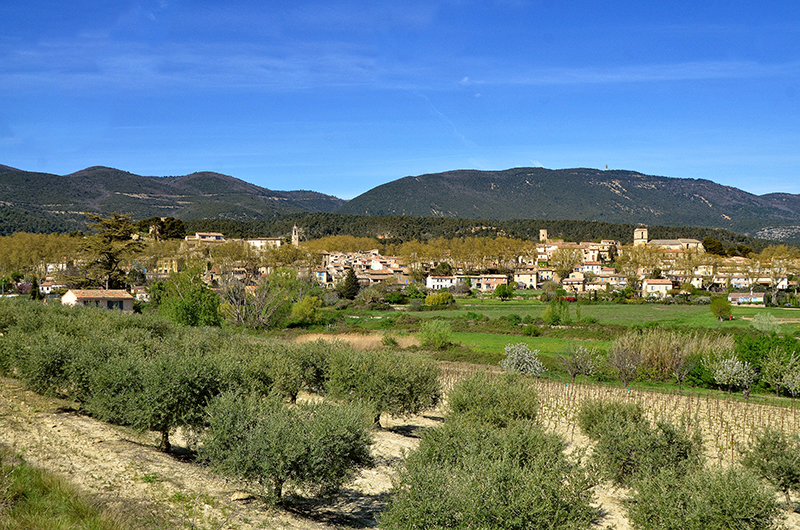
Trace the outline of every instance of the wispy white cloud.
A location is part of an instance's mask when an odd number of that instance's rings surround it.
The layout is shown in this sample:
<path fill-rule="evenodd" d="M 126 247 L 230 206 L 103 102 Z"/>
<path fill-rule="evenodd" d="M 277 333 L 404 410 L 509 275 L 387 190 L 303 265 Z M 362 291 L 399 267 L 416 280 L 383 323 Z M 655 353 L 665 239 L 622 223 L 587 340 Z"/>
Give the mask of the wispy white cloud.
<path fill-rule="evenodd" d="M 490 86 L 533 86 L 619 84 L 726 79 L 763 78 L 800 75 L 800 62 L 767 64 L 751 61 L 706 61 L 609 67 L 569 67 L 529 68 L 491 64 L 484 60 L 461 59 L 443 69 L 439 57 L 430 57 L 414 62 L 392 62 L 381 56 L 371 45 L 341 41 L 299 42 L 284 42 L 278 45 L 242 43 L 166 43 L 152 45 L 135 42 L 117 42 L 100 35 L 69 41 L 44 41 L 32 46 L 0 52 L 0 74 L 6 89 L 36 87 L 70 89 L 102 88 L 119 89 L 146 89 L 170 87 L 215 88 L 252 88 L 268 90 L 289 90 L 308 87 L 351 86 L 378 88 L 446 89 L 452 70 L 468 70 L 474 73 L 461 77 L 456 85 L 465 87 Z"/>
<path fill-rule="evenodd" d="M 789 75 L 793 76 L 800 75 L 800 61 L 775 64 L 766 64 L 750 61 L 699 61 L 683 63 L 639 65 L 612 67 L 549 68 L 533 69 L 521 74 L 507 75 L 501 73 L 482 79 L 476 76 L 464 77 L 458 84 L 481 85 L 568 85 L 593 84 L 638 83 L 678 81 L 759 78 Z"/>

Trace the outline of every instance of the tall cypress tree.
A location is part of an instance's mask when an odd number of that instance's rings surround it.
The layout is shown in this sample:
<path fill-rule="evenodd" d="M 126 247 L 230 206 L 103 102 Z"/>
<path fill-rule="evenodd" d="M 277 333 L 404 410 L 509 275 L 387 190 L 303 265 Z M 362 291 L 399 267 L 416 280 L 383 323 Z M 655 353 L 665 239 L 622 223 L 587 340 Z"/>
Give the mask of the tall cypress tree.
<path fill-rule="evenodd" d="M 360 290 L 360 285 L 353 269 L 349 268 L 340 288 L 340 293 L 343 298 L 351 300 L 354 300 Z"/>
<path fill-rule="evenodd" d="M 32 280 L 30 290 L 30 298 L 33 300 L 38 300 L 43 298 L 39 290 L 39 284 L 38 280 L 35 276 Z"/>

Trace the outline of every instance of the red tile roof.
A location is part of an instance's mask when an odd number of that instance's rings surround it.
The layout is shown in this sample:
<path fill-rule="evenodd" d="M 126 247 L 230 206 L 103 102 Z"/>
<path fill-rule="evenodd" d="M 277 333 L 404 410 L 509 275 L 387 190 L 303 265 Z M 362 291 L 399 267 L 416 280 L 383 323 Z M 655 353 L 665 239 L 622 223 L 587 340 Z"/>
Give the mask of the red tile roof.
<path fill-rule="evenodd" d="M 133 299 L 133 296 L 128 292 L 124 290 L 82 290 L 74 289 L 70 291 L 79 299 Z"/>

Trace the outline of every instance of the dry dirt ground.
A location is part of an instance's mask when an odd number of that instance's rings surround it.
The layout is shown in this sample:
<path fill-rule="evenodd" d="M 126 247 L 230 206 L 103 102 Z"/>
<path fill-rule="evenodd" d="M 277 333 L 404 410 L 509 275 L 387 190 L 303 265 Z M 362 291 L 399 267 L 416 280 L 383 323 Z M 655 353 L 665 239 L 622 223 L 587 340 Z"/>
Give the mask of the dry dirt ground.
<path fill-rule="evenodd" d="M 76 413 L 67 402 L 46 398 L 22 389 L 16 381 L 0 378 L 0 445 L 8 447 L 32 464 L 49 470 L 70 480 L 139 528 L 246 529 L 255 528 L 317 529 L 376 527 L 379 514 L 385 507 L 396 466 L 402 461 L 403 453 L 417 446 L 419 430 L 437 425 L 442 419 L 440 410 L 409 418 L 383 417 L 384 429 L 375 433 L 376 467 L 363 471 L 345 490 L 337 503 L 316 503 L 295 493 L 290 509 L 270 508 L 248 492 L 244 485 L 215 477 L 206 468 L 192 463 L 185 448 L 186 442 L 179 436 L 175 437 L 176 454 L 167 455 L 157 451 L 158 436 L 151 433 L 142 434 L 123 428 L 106 424 Z M 629 530 L 622 506 L 626 492 L 601 485 L 596 489 L 599 515 L 597 529 Z M 575 446 L 590 443 L 567 425 L 550 424 Z M 787 523 L 788 528 L 800 528 L 800 514 L 795 513 Z"/>

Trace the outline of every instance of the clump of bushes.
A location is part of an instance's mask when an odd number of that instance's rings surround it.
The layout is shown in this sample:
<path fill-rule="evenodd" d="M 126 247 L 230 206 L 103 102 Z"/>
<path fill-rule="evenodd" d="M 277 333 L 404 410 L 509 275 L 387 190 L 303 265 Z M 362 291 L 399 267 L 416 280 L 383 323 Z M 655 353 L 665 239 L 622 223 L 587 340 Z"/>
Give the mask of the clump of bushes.
<path fill-rule="evenodd" d="M 209 463 L 211 468 L 225 475 L 244 479 L 262 486 L 266 498 L 279 503 L 283 498 L 285 485 L 301 486 L 319 496 L 328 497 L 336 494 L 344 483 L 352 477 L 358 468 L 371 466 L 373 462 L 369 450 L 372 443 L 370 410 L 358 404 L 305 404 L 290 408 L 282 401 L 274 397 L 266 399 L 256 394 L 244 396 L 227 392 L 215 399 L 208 408 L 209 426 L 203 436 L 201 459 Z"/>
<path fill-rule="evenodd" d="M 539 402 L 532 381 L 517 374 L 505 374 L 495 377 L 491 377 L 482 371 L 458 382 L 448 394 L 449 417 L 463 417 L 468 421 L 486 423 L 499 427 L 504 427 L 517 420 L 534 421 L 537 417 Z"/>
<path fill-rule="evenodd" d="M 641 477 L 636 485 L 633 497 L 627 507 L 628 517 L 634 528 L 645 530 L 725 530 L 734 528 L 748 530 L 777 530 L 784 527 L 779 522 L 779 509 L 774 495 L 752 473 L 737 467 L 724 468 L 700 469 L 684 475 L 665 470 Z"/>
<path fill-rule="evenodd" d="M 578 424 L 586 435 L 596 440 L 594 456 L 606 476 L 617 485 L 630 486 L 641 477 L 657 473 L 665 469 L 677 475 L 684 475 L 699 468 L 702 462 L 702 439 L 699 431 L 690 429 L 684 422 L 677 426 L 661 420 L 653 426 L 644 417 L 642 409 L 638 405 L 620 402 L 587 401 L 582 407 L 578 415 Z"/>
<path fill-rule="evenodd" d="M 564 454 L 565 443 L 556 435 L 547 433 L 534 421 L 538 403 L 529 379 L 509 374 L 494 379 L 480 373 L 458 383 L 449 394 L 450 412 L 444 426 L 424 431 L 418 448 L 408 456 L 388 508 L 380 520 L 382 528 L 392 529 L 433 528 L 495 528 L 518 529 L 538 528 L 571 529 L 589 528 L 598 511 L 592 506 L 594 479 L 580 461 L 580 451 L 570 460 Z"/>
<path fill-rule="evenodd" d="M 442 320 L 434 320 L 432 319 L 423 321 L 420 327 L 420 343 L 423 348 L 435 350 L 443 350 L 452 345 L 452 329 L 449 322 Z"/>
<path fill-rule="evenodd" d="M 442 307 L 449 306 L 455 303 L 454 295 L 448 291 L 439 291 L 434 293 L 428 294 L 425 299 L 425 305 L 430 306 L 440 306 Z"/>
<path fill-rule="evenodd" d="M 794 507 L 790 495 L 791 491 L 800 492 L 800 437 L 795 433 L 789 435 L 777 430 L 769 428 L 757 434 L 747 451 L 743 460 L 743 464 L 768 482 L 785 496 L 787 510 L 793 513 Z"/>
<path fill-rule="evenodd" d="M 384 352 L 358 351 L 348 348 L 338 348 L 329 356 L 329 370 L 325 388 L 327 395 L 336 399 L 367 404 L 372 409 L 375 424 L 380 426 L 380 417 L 383 412 L 397 415 L 414 414 L 436 405 L 440 398 L 439 374 L 437 362 L 414 353 L 398 352 L 388 354 Z"/>

